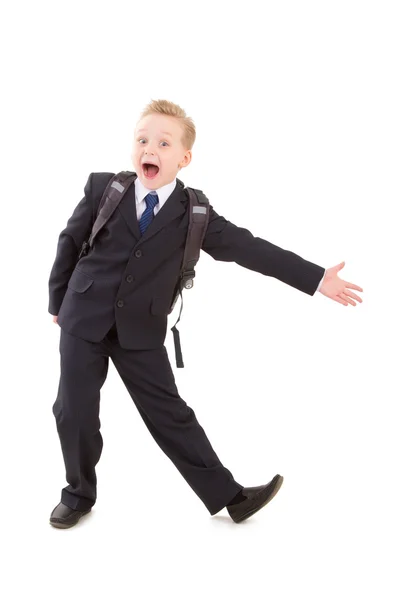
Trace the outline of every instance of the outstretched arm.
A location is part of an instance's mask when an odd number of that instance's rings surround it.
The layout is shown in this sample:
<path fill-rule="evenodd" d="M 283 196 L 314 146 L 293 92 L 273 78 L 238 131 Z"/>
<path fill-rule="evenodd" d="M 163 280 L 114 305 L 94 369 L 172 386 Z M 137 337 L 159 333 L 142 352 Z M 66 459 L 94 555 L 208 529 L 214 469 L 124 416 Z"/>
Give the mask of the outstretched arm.
<path fill-rule="evenodd" d="M 203 242 L 202 249 L 216 260 L 235 262 L 239 265 L 262 274 L 273 277 L 309 295 L 314 295 L 318 287 L 324 275 L 325 269 L 321 266 L 306 260 L 291 251 L 283 249 L 262 238 L 254 236 L 249 230 L 235 225 L 218 214 L 210 204 L 210 213 L 209 222 Z"/>

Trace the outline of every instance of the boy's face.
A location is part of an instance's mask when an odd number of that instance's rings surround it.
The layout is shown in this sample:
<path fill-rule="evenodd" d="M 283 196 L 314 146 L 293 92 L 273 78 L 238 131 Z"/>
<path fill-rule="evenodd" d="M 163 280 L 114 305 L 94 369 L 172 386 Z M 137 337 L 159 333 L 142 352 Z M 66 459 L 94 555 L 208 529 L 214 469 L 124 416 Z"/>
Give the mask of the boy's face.
<path fill-rule="evenodd" d="M 183 130 L 176 118 L 158 114 L 150 114 L 139 121 L 135 128 L 133 149 L 131 155 L 134 168 L 139 179 L 146 188 L 154 190 L 173 181 L 180 169 L 188 165 L 191 161 L 192 153 L 184 147 L 181 141 Z M 147 164 L 155 165 L 148 167 Z"/>

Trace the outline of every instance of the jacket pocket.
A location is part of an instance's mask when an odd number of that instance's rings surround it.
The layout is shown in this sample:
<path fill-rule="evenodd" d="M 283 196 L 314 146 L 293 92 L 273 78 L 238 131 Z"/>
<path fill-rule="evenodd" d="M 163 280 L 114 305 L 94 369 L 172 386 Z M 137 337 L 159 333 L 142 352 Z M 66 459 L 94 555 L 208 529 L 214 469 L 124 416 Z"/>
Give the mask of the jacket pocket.
<path fill-rule="evenodd" d="M 68 288 L 69 288 L 76 292 L 81 293 L 85 292 L 93 283 L 94 280 L 82 271 L 75 269 L 72 274 L 68 283 Z"/>

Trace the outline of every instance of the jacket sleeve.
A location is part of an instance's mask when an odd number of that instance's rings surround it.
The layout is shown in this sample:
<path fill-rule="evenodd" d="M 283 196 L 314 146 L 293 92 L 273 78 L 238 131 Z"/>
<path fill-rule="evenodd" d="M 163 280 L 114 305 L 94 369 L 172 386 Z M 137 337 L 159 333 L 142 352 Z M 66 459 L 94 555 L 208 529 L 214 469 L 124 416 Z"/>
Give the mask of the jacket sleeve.
<path fill-rule="evenodd" d="M 84 196 L 75 209 L 66 226 L 61 232 L 59 236 L 55 260 L 50 274 L 49 283 L 49 301 L 48 312 L 53 315 L 57 315 L 67 289 L 68 282 L 77 262 L 79 253 L 83 242 L 89 238 L 94 219 L 92 195 L 92 179 L 93 173 L 91 173 L 84 188 Z"/>
<path fill-rule="evenodd" d="M 267 276 L 273 277 L 311 296 L 315 293 L 325 271 L 323 267 L 311 262 L 292 252 L 281 248 L 260 237 L 254 237 L 249 230 L 235 225 L 218 214 L 210 204 L 209 222 L 203 242 L 202 249 L 216 260 L 234 262 L 243 267 Z"/>

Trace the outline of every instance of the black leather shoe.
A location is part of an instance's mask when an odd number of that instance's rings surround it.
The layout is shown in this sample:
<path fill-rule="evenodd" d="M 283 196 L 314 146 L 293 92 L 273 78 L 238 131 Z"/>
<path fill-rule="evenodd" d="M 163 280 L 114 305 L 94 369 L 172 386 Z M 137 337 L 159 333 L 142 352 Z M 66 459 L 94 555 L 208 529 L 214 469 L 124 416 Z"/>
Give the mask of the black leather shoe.
<path fill-rule="evenodd" d="M 80 519 L 84 515 L 90 512 L 91 508 L 87 510 L 83 511 L 76 510 L 71 508 L 60 502 L 53 510 L 50 517 L 50 524 L 57 528 L 68 528 L 74 526 Z"/>
<path fill-rule="evenodd" d="M 279 490 L 283 482 L 283 477 L 278 474 L 267 484 L 262 486 L 244 488 L 241 490 L 243 495 L 247 496 L 247 498 L 239 503 L 225 506 L 234 522 L 238 523 L 250 517 L 268 503 L 276 494 Z"/>

